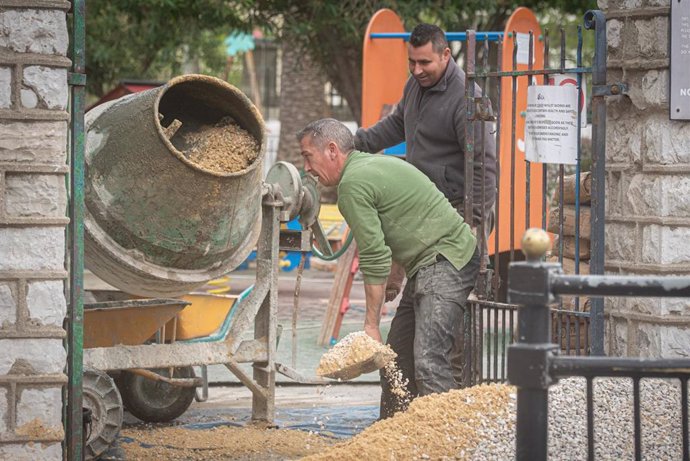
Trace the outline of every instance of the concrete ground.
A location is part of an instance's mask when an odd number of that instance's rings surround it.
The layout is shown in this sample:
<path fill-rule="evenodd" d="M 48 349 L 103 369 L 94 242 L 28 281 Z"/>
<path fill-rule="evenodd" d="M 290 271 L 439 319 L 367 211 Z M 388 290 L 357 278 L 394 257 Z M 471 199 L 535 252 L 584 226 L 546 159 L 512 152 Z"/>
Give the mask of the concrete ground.
<path fill-rule="evenodd" d="M 350 437 L 367 427 L 377 419 L 380 392 L 378 372 L 362 376 L 350 383 L 334 383 L 325 385 L 301 385 L 281 375 L 277 374 L 276 399 L 276 423 L 278 427 L 313 431 L 339 438 Z M 328 349 L 316 344 L 324 318 L 333 281 L 333 272 L 309 269 L 304 271 L 301 285 L 297 329 L 297 361 L 294 368 L 304 376 L 314 377 L 320 356 Z M 172 423 L 183 425 L 246 423 L 251 419 L 252 394 L 222 365 L 209 367 L 209 396 L 206 402 L 194 402 L 184 415 Z M 281 272 L 279 277 L 278 320 L 283 329 L 278 348 L 278 362 L 292 367 L 292 318 L 295 284 L 297 275 L 296 271 Z M 356 279 L 350 295 L 351 307 L 345 316 L 339 338 L 350 332 L 360 330 L 363 326 L 365 306 L 363 283 Z M 229 282 L 231 293 L 239 293 L 255 282 L 255 273 L 251 269 L 230 273 Z M 144 424 L 126 411 L 124 427 L 153 428 L 169 425 Z M 387 335 L 394 309 L 390 306 L 382 321 L 382 335 Z M 116 450 L 110 459 L 124 459 L 120 451 Z M 250 364 L 244 364 L 245 371 L 251 372 Z"/>
<path fill-rule="evenodd" d="M 295 428 L 309 430 L 339 437 L 349 437 L 360 431 L 378 419 L 379 410 L 380 386 L 376 384 L 353 384 L 337 383 L 332 385 L 321 386 L 289 385 L 278 385 L 276 389 L 276 426 L 280 428 Z M 243 424 L 251 421 L 252 394 L 245 386 L 237 385 L 214 386 L 210 388 L 208 401 L 202 402 L 194 402 L 184 414 L 172 423 L 166 424 L 144 424 L 126 411 L 123 427 L 142 427 L 152 428 L 171 425 L 190 425 L 214 423 L 223 423 L 229 421 Z"/>

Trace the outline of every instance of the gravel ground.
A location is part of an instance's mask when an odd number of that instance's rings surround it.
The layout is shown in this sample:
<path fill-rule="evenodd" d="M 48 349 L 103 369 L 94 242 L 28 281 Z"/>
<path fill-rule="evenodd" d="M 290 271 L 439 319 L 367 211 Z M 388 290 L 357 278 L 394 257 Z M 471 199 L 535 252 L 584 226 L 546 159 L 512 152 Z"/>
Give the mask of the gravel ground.
<path fill-rule="evenodd" d="M 141 443 L 122 444 L 126 451 L 141 448 L 142 453 L 129 453 L 129 459 L 219 459 L 294 459 L 304 455 L 312 455 L 309 460 L 422 460 L 514 460 L 516 395 L 514 387 L 503 385 L 481 386 L 418 398 L 412 402 L 410 409 L 384 421 L 376 422 L 354 437 L 344 439 L 330 448 L 311 441 L 309 432 L 279 431 L 259 431 L 253 434 L 250 427 L 180 432 L 176 441 L 167 434 L 149 434 L 150 430 L 137 434 L 124 429 L 123 434 Z M 647 379 L 641 381 L 642 460 L 682 460 L 680 383 L 676 380 Z M 621 461 L 634 460 L 632 380 L 624 378 L 598 378 L 594 382 L 595 459 Z M 551 387 L 549 397 L 549 460 L 587 460 L 586 381 L 581 378 L 571 378 Z M 332 422 L 323 414 L 314 415 L 314 424 L 321 426 L 313 431 L 328 433 Z M 301 410 L 309 421 L 315 409 L 325 403 L 317 401 Z M 297 413 L 293 409 L 292 416 L 287 415 L 282 419 L 292 420 Z M 217 406 L 217 401 L 199 405 Z M 241 423 L 249 417 L 248 411 L 246 417 L 237 421 Z M 359 392 L 348 387 L 350 394 Z"/>
<path fill-rule="evenodd" d="M 680 383 L 676 380 L 646 379 L 641 381 L 640 387 L 642 444 L 642 460 L 674 460 L 682 458 Z M 595 458 L 601 460 L 625 460 L 634 459 L 634 437 L 632 380 L 627 378 L 600 378 L 594 380 L 594 416 Z M 587 460 L 586 389 L 586 380 L 582 378 L 569 378 L 552 387 L 549 394 L 549 460 Z M 484 460 L 514 460 L 516 398 L 512 393 L 508 410 L 498 408 L 490 425 L 480 428 L 481 441 L 472 459 L 477 461 Z"/>

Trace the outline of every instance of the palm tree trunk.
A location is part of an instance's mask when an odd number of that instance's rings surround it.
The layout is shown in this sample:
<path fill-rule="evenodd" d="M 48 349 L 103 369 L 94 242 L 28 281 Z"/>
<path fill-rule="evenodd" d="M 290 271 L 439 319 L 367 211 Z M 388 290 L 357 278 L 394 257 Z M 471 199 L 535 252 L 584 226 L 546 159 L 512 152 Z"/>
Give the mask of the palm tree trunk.
<path fill-rule="evenodd" d="M 281 124 L 277 160 L 287 161 L 295 164 L 300 170 L 303 166 L 299 146 L 295 135 L 310 122 L 327 116 L 328 112 L 325 97 L 325 87 L 326 79 L 321 71 L 306 54 L 298 50 L 289 43 L 284 43 L 282 49 L 281 91 L 280 98 L 280 120 Z M 335 196 L 333 192 L 322 189 L 322 201 L 335 202 Z"/>

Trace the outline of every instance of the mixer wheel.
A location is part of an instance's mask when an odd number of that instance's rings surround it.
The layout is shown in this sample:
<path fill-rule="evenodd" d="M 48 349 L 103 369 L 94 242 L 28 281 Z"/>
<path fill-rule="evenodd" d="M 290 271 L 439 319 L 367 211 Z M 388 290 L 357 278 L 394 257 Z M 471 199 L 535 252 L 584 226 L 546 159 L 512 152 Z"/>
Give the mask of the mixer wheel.
<path fill-rule="evenodd" d="M 182 415 L 188 408 L 194 399 L 196 389 L 192 387 L 181 387 L 158 381 L 154 381 L 133 373 L 123 371 L 118 378 L 117 383 L 125 408 L 133 415 L 146 422 L 168 422 Z M 192 367 L 173 368 L 173 378 L 195 378 L 195 373 Z M 165 377 L 169 377 L 169 369 L 156 369 L 150 370 Z"/>
<path fill-rule="evenodd" d="M 85 367 L 83 374 L 83 406 L 91 411 L 91 421 L 86 430 L 87 439 L 84 451 L 86 460 L 94 460 L 99 458 L 103 453 L 107 451 L 118 435 L 123 421 L 123 407 L 122 400 L 113 379 L 105 372 Z"/>

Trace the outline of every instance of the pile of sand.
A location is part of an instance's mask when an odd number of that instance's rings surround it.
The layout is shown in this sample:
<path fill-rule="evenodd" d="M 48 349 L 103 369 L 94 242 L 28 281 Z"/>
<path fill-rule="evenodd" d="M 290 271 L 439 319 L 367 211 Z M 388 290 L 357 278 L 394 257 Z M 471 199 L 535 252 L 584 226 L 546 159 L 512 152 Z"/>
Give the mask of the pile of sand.
<path fill-rule="evenodd" d="M 382 344 L 372 338 L 362 331 L 349 333 L 331 349 L 322 356 L 316 372 L 318 376 L 329 376 L 337 374 L 343 370 L 351 369 L 371 361 L 372 359 L 376 358 L 378 363 L 382 366 L 390 362 L 396 357 L 396 353 L 387 345 Z M 363 371 L 368 372 L 374 371 L 376 368 Z"/>
<path fill-rule="evenodd" d="M 254 137 L 228 117 L 224 117 L 214 126 L 207 126 L 195 131 L 183 134 L 184 143 L 187 147 L 182 153 L 191 161 L 202 168 L 221 174 L 237 172 L 245 169 L 255 161 L 260 151 L 260 145 Z"/>
<path fill-rule="evenodd" d="M 513 420 L 515 397 L 515 388 L 504 385 L 481 385 L 465 389 L 421 397 L 412 401 L 407 410 L 383 421 L 378 421 L 353 438 L 339 443 L 313 432 L 245 427 L 224 426 L 201 430 L 172 427 L 133 429 L 122 429 L 121 435 L 134 441 L 121 444 L 128 459 L 144 461 L 177 460 L 270 460 L 303 459 L 307 461 L 332 460 L 336 459 L 340 461 L 452 459 L 467 460 L 496 459 L 482 454 L 488 448 L 481 444 L 512 428 L 497 423 Z"/>
<path fill-rule="evenodd" d="M 460 390 L 454 390 L 441 394 L 435 394 L 415 399 L 410 405 L 408 410 L 397 414 L 391 418 L 377 422 L 352 439 L 338 444 L 322 452 L 303 458 L 308 461 L 327 460 L 397 460 L 442 459 L 471 459 L 482 437 L 487 437 L 482 432 L 482 427 L 491 426 L 496 419 L 509 411 L 509 400 L 514 397 L 515 389 L 505 385 L 482 385 Z"/>
<path fill-rule="evenodd" d="M 121 443 L 128 460 L 144 461 L 183 460 L 270 460 L 297 459 L 303 456 L 322 452 L 334 441 L 319 435 L 302 431 L 254 428 L 248 427 L 242 428 L 226 426 L 209 429 L 195 430 L 178 427 L 170 427 L 138 429 L 123 429 L 120 435 L 133 439 L 132 443 Z"/>

